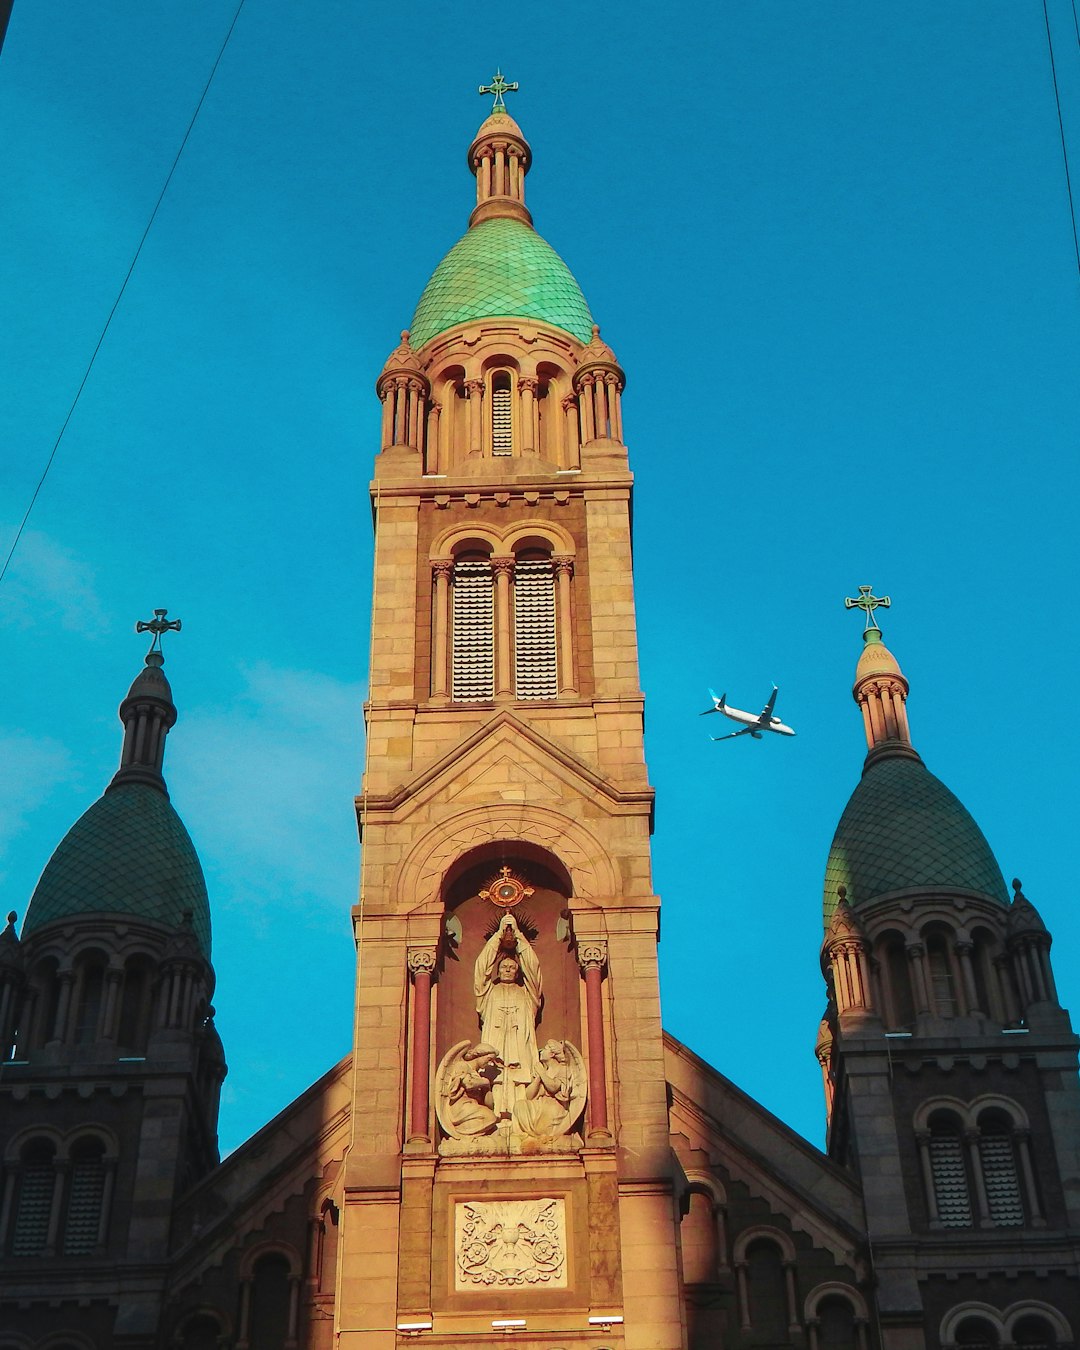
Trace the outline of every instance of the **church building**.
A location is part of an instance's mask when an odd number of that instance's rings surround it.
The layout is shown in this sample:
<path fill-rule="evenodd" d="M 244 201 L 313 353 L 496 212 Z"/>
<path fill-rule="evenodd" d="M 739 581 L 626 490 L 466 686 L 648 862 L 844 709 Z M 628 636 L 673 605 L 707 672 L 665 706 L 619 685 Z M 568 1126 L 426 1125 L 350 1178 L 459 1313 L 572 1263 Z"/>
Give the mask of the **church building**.
<path fill-rule="evenodd" d="M 659 907 L 649 870 L 653 799 L 644 757 L 631 553 L 631 478 L 621 413 L 625 374 L 567 266 L 535 229 L 525 190 L 533 151 L 506 108 L 497 75 L 493 109 L 467 148 L 476 197 L 465 233 L 438 265 L 375 384 L 383 415 L 371 487 L 375 540 L 367 761 L 355 810 L 362 841 L 353 1052 L 223 1162 L 216 1141 L 226 1055 L 214 1025 L 211 908 L 199 858 L 166 788 L 165 745 L 178 713 L 163 667 L 164 610 L 146 625 L 153 645 L 121 706 L 121 768 L 49 859 L 18 932 L 14 912 L 0 938 L 0 1350 L 779 1350 L 1066 1350 L 1080 1334 L 1080 1095 L 1076 1036 L 1055 992 L 1049 932 L 1018 880 L 1008 889 L 990 846 L 963 805 L 923 764 L 908 726 L 906 677 L 884 642 L 869 587 L 854 601 L 867 615 L 852 688 L 869 749 L 836 830 L 823 885 L 822 969 L 827 1001 L 816 1039 L 828 1119 L 827 1152 L 817 1150 L 663 1029 L 657 967 Z"/>

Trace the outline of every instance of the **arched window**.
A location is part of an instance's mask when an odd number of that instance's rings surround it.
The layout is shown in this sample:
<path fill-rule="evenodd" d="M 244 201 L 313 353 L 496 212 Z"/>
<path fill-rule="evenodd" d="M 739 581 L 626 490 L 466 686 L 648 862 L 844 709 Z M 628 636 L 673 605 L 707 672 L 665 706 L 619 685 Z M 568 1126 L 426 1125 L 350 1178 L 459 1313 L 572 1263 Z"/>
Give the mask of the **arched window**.
<path fill-rule="evenodd" d="M 751 1243 L 746 1250 L 749 1321 L 755 1333 L 755 1339 L 786 1342 L 789 1338 L 786 1281 L 782 1253 L 776 1244 L 766 1239 L 760 1239 Z"/>
<path fill-rule="evenodd" d="M 988 1321 L 981 1317 L 968 1317 L 963 1320 L 956 1329 L 955 1344 L 960 1350 L 997 1350 L 999 1339 L 997 1329 Z"/>
<path fill-rule="evenodd" d="M 492 455 L 497 456 L 510 456 L 513 452 L 513 419 L 511 378 L 508 373 L 500 371 L 492 376 L 491 389 L 491 437 Z"/>
<path fill-rule="evenodd" d="M 979 1118 L 978 1150 L 985 1188 L 990 1221 L 996 1227 L 1019 1226 L 1024 1225 L 1025 1215 L 1015 1149 L 1012 1122 L 999 1112 L 988 1112 Z"/>
<path fill-rule="evenodd" d="M 964 1141 L 960 1122 L 953 1115 L 941 1113 L 933 1118 L 930 1125 L 929 1158 L 933 1190 L 939 1225 L 949 1228 L 971 1227 L 973 1223 L 972 1203 L 964 1154 Z"/>
<path fill-rule="evenodd" d="M 150 1029 L 152 980 L 149 962 L 143 957 L 133 957 L 125 964 L 117 1038 L 118 1046 L 129 1054 L 140 1054 L 145 1051 Z"/>
<path fill-rule="evenodd" d="M 89 1254 L 97 1248 L 103 1239 L 106 1178 L 105 1146 L 98 1138 L 87 1138 L 76 1142 L 72 1147 L 70 1155 L 71 1165 L 62 1254 L 69 1256 Z"/>
<path fill-rule="evenodd" d="M 954 975 L 947 937 L 942 931 L 933 931 L 926 936 L 925 950 L 934 1012 L 940 1017 L 951 1018 L 957 1016 L 957 1007 Z"/>
<path fill-rule="evenodd" d="M 818 1350 L 855 1350 L 857 1343 L 855 1312 L 849 1300 L 839 1295 L 830 1295 L 820 1301 L 817 1308 L 818 1325 L 816 1338 Z"/>
<path fill-rule="evenodd" d="M 681 1241 L 683 1264 L 683 1279 L 686 1284 L 713 1283 L 717 1278 L 717 1229 L 714 1213 L 713 1196 L 706 1191 L 696 1187 L 691 1189 L 689 1209 L 681 1224 Z"/>
<path fill-rule="evenodd" d="M 290 1262 L 282 1253 L 273 1252 L 260 1257 L 255 1264 L 252 1279 L 249 1337 L 250 1350 L 284 1350 L 286 1341 L 292 1334 L 290 1330 Z"/>
<path fill-rule="evenodd" d="M 1047 1319 L 1036 1315 L 1026 1314 L 1013 1324 L 1011 1339 L 1017 1350 L 1054 1350 L 1058 1340 L 1054 1330 Z"/>
<path fill-rule="evenodd" d="M 13 1257 L 32 1257 L 46 1254 L 52 1227 L 52 1217 L 57 1173 L 55 1167 L 56 1148 L 49 1140 L 33 1140 L 25 1145 L 21 1153 L 17 1181 L 17 1189 L 10 1252 Z"/>
<path fill-rule="evenodd" d="M 221 1344 L 222 1327 L 220 1319 L 214 1314 L 206 1313 L 198 1313 L 183 1323 L 179 1335 L 178 1350 L 217 1350 Z"/>
<path fill-rule="evenodd" d="M 76 967 L 76 1012 L 74 1028 L 74 1039 L 77 1044 L 91 1043 L 97 1040 L 104 988 L 105 959 L 96 953 L 81 957 Z"/>
<path fill-rule="evenodd" d="M 492 566 L 489 558 L 478 553 L 464 553 L 455 559 L 452 577 L 451 606 L 451 699 L 460 702 L 486 701 L 493 698 L 495 690 L 494 590 Z"/>
<path fill-rule="evenodd" d="M 32 989 L 34 1001 L 32 1017 L 32 1029 L 28 1037 L 27 1050 L 41 1048 L 53 1038 L 59 1012 L 61 987 L 57 961 L 53 958 L 46 958 L 36 966 L 32 979 Z"/>
<path fill-rule="evenodd" d="M 897 933 L 885 935 L 878 947 L 877 953 L 886 990 L 885 1015 L 887 1026 L 892 1030 L 906 1030 L 912 1028 L 915 1022 L 915 1008 L 912 993 L 910 967 L 903 938 Z"/>
<path fill-rule="evenodd" d="M 515 694 L 521 700 L 555 699 L 558 695 L 558 654 L 556 628 L 556 601 L 554 568 L 551 558 L 538 550 L 521 552 L 516 556 L 513 576 L 514 614 Z"/>

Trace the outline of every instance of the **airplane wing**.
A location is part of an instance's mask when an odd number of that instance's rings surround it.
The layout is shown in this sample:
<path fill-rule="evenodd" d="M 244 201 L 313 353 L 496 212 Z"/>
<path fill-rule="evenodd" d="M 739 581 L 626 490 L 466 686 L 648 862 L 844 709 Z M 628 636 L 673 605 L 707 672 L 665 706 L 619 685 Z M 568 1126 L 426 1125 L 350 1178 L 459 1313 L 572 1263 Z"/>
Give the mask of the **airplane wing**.
<path fill-rule="evenodd" d="M 740 730 L 721 737 L 711 737 L 710 739 L 714 741 L 721 741 L 734 738 L 742 735 L 751 734 L 753 728 L 747 727 Z"/>
<path fill-rule="evenodd" d="M 759 722 L 768 724 L 771 719 L 778 692 L 778 688 L 774 685 L 772 693 L 767 703 L 759 716 Z"/>

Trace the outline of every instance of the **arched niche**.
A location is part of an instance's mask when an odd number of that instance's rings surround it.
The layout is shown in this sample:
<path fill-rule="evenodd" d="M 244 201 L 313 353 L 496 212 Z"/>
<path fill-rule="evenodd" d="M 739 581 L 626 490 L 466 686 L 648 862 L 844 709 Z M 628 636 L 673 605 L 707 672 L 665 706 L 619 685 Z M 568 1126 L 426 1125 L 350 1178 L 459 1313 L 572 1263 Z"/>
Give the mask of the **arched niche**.
<path fill-rule="evenodd" d="M 504 841 L 469 851 L 448 870 L 442 890 L 444 913 L 450 935 L 438 984 L 436 1059 L 440 1061 L 450 1048 L 464 1040 L 477 1044 L 482 1036 L 474 982 L 476 962 L 484 947 L 507 913 L 513 917 L 530 944 L 539 963 L 543 996 L 535 1026 L 537 1048 L 550 1039 L 568 1040 L 581 1049 L 580 977 L 577 962 L 568 940 L 567 910 L 570 892 L 569 876 L 560 861 L 538 846 L 522 841 Z M 481 895 L 504 878 L 504 874 L 532 892 L 508 909 Z"/>

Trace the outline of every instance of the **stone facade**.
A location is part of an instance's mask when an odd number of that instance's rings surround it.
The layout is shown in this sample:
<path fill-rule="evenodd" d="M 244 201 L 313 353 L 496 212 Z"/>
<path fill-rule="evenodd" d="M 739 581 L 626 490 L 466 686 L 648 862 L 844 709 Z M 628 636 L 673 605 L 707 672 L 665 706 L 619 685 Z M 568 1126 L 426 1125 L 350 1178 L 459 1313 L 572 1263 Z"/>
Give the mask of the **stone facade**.
<path fill-rule="evenodd" d="M 415 1342 L 444 1348 L 512 1339 L 519 1350 L 747 1350 L 784 1345 L 809 1350 L 1070 1344 L 1080 1326 L 1080 1110 L 1074 1033 L 1054 993 L 1047 931 L 1018 886 L 1010 906 L 985 840 L 911 747 L 900 667 L 873 637 L 855 678 L 870 754 L 830 859 L 823 966 L 830 1000 L 817 1042 L 831 1122 L 828 1154 L 814 1149 L 662 1030 L 649 847 L 653 801 L 644 760 L 631 561 L 631 477 L 621 421 L 623 374 L 567 268 L 533 230 L 524 190 L 532 153 L 516 123 L 496 109 L 469 149 L 478 192 L 468 234 L 440 265 L 403 336 L 376 382 L 384 419 L 371 490 L 376 551 L 366 768 L 356 807 L 363 848 L 359 901 L 352 911 L 357 960 L 354 1052 L 223 1163 L 214 1144 L 223 1059 L 212 1021 L 213 970 L 188 899 L 205 894 L 189 861 L 176 897 L 127 898 L 111 913 L 89 897 L 90 856 L 67 848 L 66 882 L 35 894 L 20 943 L 12 926 L 0 937 L 0 1029 L 11 1052 L 1 1075 L 0 1349 L 385 1350 Z M 168 688 L 151 671 L 125 700 L 125 790 L 155 794 L 154 826 L 133 797 L 116 818 L 110 876 L 120 886 L 135 830 L 151 829 L 146 849 L 184 846 L 161 802 L 163 738 L 175 717 Z M 885 857 L 896 886 L 876 885 Z"/>

